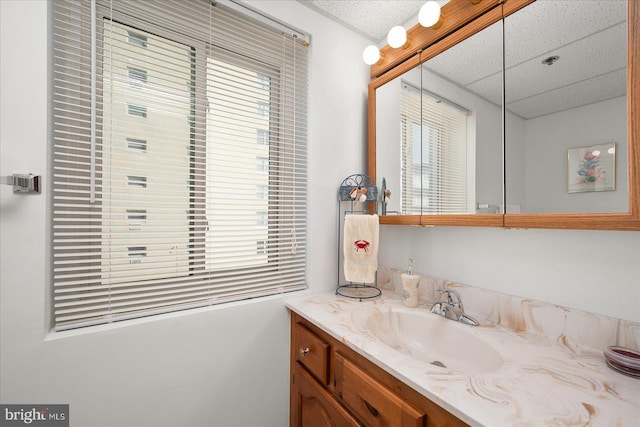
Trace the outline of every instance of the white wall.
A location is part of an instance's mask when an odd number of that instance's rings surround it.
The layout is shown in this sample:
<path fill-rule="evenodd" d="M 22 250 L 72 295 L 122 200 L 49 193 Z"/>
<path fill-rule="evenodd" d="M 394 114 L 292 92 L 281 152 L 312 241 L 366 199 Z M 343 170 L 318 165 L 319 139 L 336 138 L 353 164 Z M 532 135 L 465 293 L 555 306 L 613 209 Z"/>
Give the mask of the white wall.
<path fill-rule="evenodd" d="M 524 136 L 526 165 L 524 171 L 526 183 L 526 213 L 557 212 L 628 212 L 627 171 L 627 97 L 620 97 L 532 119 L 525 121 Z M 567 193 L 567 149 L 608 143 L 616 141 L 616 191 L 601 192 Z"/>
<path fill-rule="evenodd" d="M 337 283 L 337 194 L 339 185 L 347 176 L 357 173 L 366 173 L 367 92 L 370 70 L 362 60 L 362 51 L 371 42 L 295 1 L 268 0 L 251 0 L 246 3 L 312 34 L 310 69 L 311 78 L 309 90 L 309 184 L 309 214 L 308 221 L 310 229 L 308 236 L 309 254 L 308 273 L 310 286 L 316 291 L 334 289 Z"/>
<path fill-rule="evenodd" d="M 640 232 L 476 228 L 466 227 L 418 227 L 382 226 L 380 236 L 379 262 L 383 265 L 404 269 L 408 258 L 413 258 L 415 272 L 465 284 L 623 319 L 640 322 Z"/>
<path fill-rule="evenodd" d="M 48 143 L 47 0 L 1 0 L 0 5 L 0 94 L 0 176 L 16 172 L 31 172 L 44 175 L 44 191 L 42 195 L 14 196 L 9 186 L 0 186 L 0 402 L 5 403 L 70 403 L 72 426 L 283 426 L 288 424 L 289 339 L 288 314 L 283 304 L 288 295 L 133 322 L 125 326 L 96 328 L 91 332 L 47 340 L 49 295 L 47 205 L 50 197 L 48 175 Z M 351 173 L 364 172 L 366 121 L 366 85 L 369 73 L 360 56 L 368 42 L 297 2 L 251 1 L 255 7 L 312 33 L 309 123 L 310 157 L 309 180 L 309 283 L 317 290 L 334 288 L 336 279 L 336 189 L 342 179 Z"/>

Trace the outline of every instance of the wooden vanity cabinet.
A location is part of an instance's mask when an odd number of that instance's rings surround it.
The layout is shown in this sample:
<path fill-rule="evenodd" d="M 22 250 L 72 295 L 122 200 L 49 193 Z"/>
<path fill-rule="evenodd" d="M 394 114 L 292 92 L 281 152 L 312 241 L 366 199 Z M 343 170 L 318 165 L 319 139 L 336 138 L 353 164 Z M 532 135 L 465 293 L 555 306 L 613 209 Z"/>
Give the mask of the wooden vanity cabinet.
<path fill-rule="evenodd" d="M 294 312 L 291 312 L 291 368 L 290 427 L 340 426 L 395 427 L 443 427 L 466 426 L 462 421 L 351 349 Z"/>

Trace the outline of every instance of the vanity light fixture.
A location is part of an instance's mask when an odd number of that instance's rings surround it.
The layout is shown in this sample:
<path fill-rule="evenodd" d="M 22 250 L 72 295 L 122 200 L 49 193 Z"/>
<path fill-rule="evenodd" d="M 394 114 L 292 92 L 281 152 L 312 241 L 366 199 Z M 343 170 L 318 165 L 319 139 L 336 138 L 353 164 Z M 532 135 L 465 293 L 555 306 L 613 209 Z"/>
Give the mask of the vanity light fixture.
<path fill-rule="evenodd" d="M 384 58 L 379 49 L 374 45 L 368 45 L 364 50 L 362 55 L 364 62 L 368 65 L 381 64 Z"/>
<path fill-rule="evenodd" d="M 387 37 L 387 41 L 390 47 L 395 48 L 406 47 L 410 44 L 410 40 L 408 39 L 406 29 L 402 26 L 395 26 L 390 29 Z"/>
<path fill-rule="evenodd" d="M 424 27 L 430 27 L 435 30 L 441 27 L 444 22 L 444 14 L 441 13 L 441 7 L 437 0 L 428 0 L 421 8 L 418 16 L 420 25 Z M 406 29 L 402 26 L 395 26 L 389 30 L 387 38 L 388 45 L 392 48 L 406 48 L 410 45 L 411 41 L 407 34 Z M 372 45 L 366 47 L 363 53 L 363 60 L 367 65 L 382 64 L 384 58 L 376 46 Z M 469 0 L 470 3 L 475 5 L 481 3 L 483 0 Z"/>
<path fill-rule="evenodd" d="M 433 27 L 433 29 L 437 29 L 442 26 L 444 21 L 444 17 L 441 12 L 441 8 L 438 2 L 434 0 L 430 0 L 425 3 L 421 8 L 419 12 L 419 22 L 421 26 L 426 27 Z"/>

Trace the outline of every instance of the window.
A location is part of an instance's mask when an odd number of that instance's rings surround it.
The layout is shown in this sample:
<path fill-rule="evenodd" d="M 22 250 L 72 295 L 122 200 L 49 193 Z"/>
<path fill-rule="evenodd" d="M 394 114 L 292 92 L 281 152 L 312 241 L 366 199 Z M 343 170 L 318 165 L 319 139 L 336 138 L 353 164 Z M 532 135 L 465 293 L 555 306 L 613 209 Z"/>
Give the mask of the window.
<path fill-rule="evenodd" d="M 256 187 L 256 198 L 259 200 L 268 200 L 268 186 L 259 184 Z"/>
<path fill-rule="evenodd" d="M 147 246 L 134 246 L 132 247 L 128 247 L 128 255 L 130 264 L 141 264 L 143 259 L 147 254 Z"/>
<path fill-rule="evenodd" d="M 132 104 L 127 104 L 127 110 L 128 114 L 132 116 L 136 116 L 144 118 L 147 118 L 147 108 L 143 106 Z"/>
<path fill-rule="evenodd" d="M 257 157 L 256 160 L 256 170 L 260 173 L 266 174 L 269 170 L 269 159 L 265 157 Z"/>
<path fill-rule="evenodd" d="M 268 216 L 267 212 L 257 212 L 257 217 L 256 222 L 258 226 L 267 226 L 268 222 Z"/>
<path fill-rule="evenodd" d="M 262 74 L 258 74 L 257 77 L 257 84 L 259 89 L 267 91 L 270 90 L 270 77 L 267 75 Z"/>
<path fill-rule="evenodd" d="M 472 193 L 467 188 L 467 153 L 473 151 L 468 149 L 473 142 L 467 138 L 467 120 L 469 111 L 437 95 L 414 87 L 403 80 L 401 94 L 401 136 L 403 163 L 402 178 L 402 204 L 403 212 L 418 214 L 468 213 L 468 207 L 473 205 L 468 199 Z"/>
<path fill-rule="evenodd" d="M 133 222 L 137 222 L 146 221 L 146 210 L 142 209 L 130 209 L 132 210 L 127 210 L 127 216 L 129 221 Z"/>
<path fill-rule="evenodd" d="M 127 36 L 128 34 L 127 40 L 130 44 L 143 48 L 147 48 L 147 37 L 143 35 L 133 31 L 127 31 Z"/>
<path fill-rule="evenodd" d="M 269 117 L 269 105 L 265 103 L 259 102 L 257 105 L 257 112 L 260 117 L 268 119 Z"/>
<path fill-rule="evenodd" d="M 147 186 L 147 177 L 143 176 L 139 176 L 129 175 L 127 177 L 127 185 L 130 187 L 146 188 Z M 115 189 L 111 189 L 114 190 L 115 192 Z"/>
<path fill-rule="evenodd" d="M 54 2 L 54 42 L 53 147 L 53 322 L 57 331 L 285 292 L 305 288 L 307 56 L 306 39 L 256 21 L 217 3 L 193 1 L 181 3 L 181 10 L 162 7 L 163 3 L 97 1 L 96 74 L 91 74 L 90 2 L 63 0 Z"/>
<path fill-rule="evenodd" d="M 134 151 L 142 152 L 146 152 L 147 148 L 147 141 L 145 140 L 133 138 L 126 138 L 127 146 L 128 149 Z"/>
<path fill-rule="evenodd" d="M 128 67 L 128 74 L 131 87 L 141 87 L 145 85 L 147 81 L 147 73 L 146 71 Z"/>
<path fill-rule="evenodd" d="M 141 230 L 143 225 L 146 221 L 147 217 L 147 213 L 146 209 L 127 209 L 127 221 L 129 225 L 129 230 Z"/>
<path fill-rule="evenodd" d="M 257 129 L 257 144 L 262 145 L 269 145 L 269 134 L 267 130 L 259 129 Z"/>

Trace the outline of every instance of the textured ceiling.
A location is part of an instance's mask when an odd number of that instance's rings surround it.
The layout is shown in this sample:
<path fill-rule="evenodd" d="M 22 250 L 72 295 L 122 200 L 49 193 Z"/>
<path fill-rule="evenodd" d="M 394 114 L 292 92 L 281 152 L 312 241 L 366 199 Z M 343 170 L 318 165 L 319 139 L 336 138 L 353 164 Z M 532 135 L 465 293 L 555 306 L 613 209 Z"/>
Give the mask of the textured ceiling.
<path fill-rule="evenodd" d="M 531 118 L 625 95 L 626 91 L 626 0 L 539 0 L 505 19 L 506 86 L 507 109 L 524 118 Z M 497 104 L 501 104 L 502 92 L 502 24 L 498 23 L 455 46 L 425 64 L 429 70 Z M 417 23 L 417 13 L 426 0 L 299 0 L 304 4 L 376 42 L 383 44 L 388 30 L 395 25 L 404 25 L 408 28 Z M 540 63 L 552 54 L 560 56 L 559 62 L 549 66 Z M 438 0 L 443 6 L 449 0 Z"/>
<path fill-rule="evenodd" d="M 508 110 L 527 119 L 625 95 L 626 91 L 626 0 L 573 0 L 569 1 L 549 0 L 539 0 L 526 8 L 505 19 L 505 52 L 506 70 L 505 81 L 506 105 Z M 502 91 L 501 52 L 502 26 L 498 23 L 457 45 L 425 64 L 426 68 L 469 90 L 497 104 L 501 104 Z M 541 62 L 554 54 L 561 58 L 550 67 Z"/>
<path fill-rule="evenodd" d="M 409 20 L 415 18 L 413 23 L 409 27 L 418 22 L 417 18 L 419 10 L 426 0 L 357 0 L 353 1 L 345 0 L 298 0 L 304 4 L 324 14 L 377 43 L 383 41 L 391 27 L 404 24 Z M 447 4 L 448 0 L 438 0 L 441 5 Z"/>

